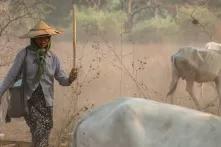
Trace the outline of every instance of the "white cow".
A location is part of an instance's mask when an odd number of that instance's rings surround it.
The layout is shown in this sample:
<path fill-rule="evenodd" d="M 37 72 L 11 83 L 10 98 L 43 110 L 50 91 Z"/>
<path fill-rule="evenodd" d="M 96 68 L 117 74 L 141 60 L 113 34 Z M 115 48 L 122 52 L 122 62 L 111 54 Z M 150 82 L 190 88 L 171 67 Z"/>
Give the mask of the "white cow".
<path fill-rule="evenodd" d="M 186 81 L 186 89 L 188 93 L 189 93 L 198 109 L 200 109 L 200 105 L 193 91 L 193 88 L 194 82 L 204 83 L 205 82 L 215 82 L 216 86 L 216 88 L 219 98 L 219 106 L 220 108 L 221 100 L 221 50 L 199 50 L 195 48 L 189 47 L 185 47 L 180 49 L 171 57 L 172 67 L 172 80 L 170 86 L 169 91 L 167 95 L 168 96 L 173 94 L 177 86 L 177 84 L 180 77 Z M 173 101 L 172 96 L 171 97 L 171 104 Z"/>
<path fill-rule="evenodd" d="M 155 101 L 138 98 L 122 98 L 96 109 L 80 122 L 75 130 L 72 147 L 221 147 L 221 118 L 213 115 L 174 105 L 161 103 Z"/>

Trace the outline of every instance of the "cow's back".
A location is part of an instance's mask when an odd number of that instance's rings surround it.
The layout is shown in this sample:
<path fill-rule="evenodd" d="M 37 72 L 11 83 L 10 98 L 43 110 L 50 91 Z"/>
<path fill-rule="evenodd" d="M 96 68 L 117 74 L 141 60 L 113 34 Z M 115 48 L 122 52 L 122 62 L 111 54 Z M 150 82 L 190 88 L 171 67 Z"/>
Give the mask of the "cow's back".
<path fill-rule="evenodd" d="M 77 147 L 147 147 L 149 146 L 154 147 L 218 147 L 221 143 L 221 119 L 212 115 L 176 106 L 138 98 L 124 98 L 105 105 L 97 109 L 91 113 L 81 122 L 76 130 L 76 140 Z"/>

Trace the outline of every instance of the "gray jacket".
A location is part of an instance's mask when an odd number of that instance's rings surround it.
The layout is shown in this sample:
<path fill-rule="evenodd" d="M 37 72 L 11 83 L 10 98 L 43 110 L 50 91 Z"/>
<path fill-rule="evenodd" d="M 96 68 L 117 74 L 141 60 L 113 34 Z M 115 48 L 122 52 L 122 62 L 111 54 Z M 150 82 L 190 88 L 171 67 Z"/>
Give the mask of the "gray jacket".
<path fill-rule="evenodd" d="M 44 95 L 46 101 L 46 105 L 48 106 L 52 106 L 53 104 L 54 92 L 54 78 L 58 81 L 60 85 L 64 86 L 68 86 L 71 84 L 68 79 L 68 77 L 65 73 L 61 67 L 58 57 L 53 53 L 50 51 L 48 51 L 46 57 L 45 61 L 46 61 L 45 69 L 40 81 L 38 81 L 34 80 L 37 72 L 38 66 L 36 62 L 36 53 L 33 51 L 27 49 L 27 55 L 25 59 L 26 65 L 26 82 L 24 88 L 24 90 L 25 98 L 29 100 L 32 94 L 39 84 L 41 84 Z M 1 98 L 5 91 L 12 87 L 20 73 L 23 61 L 23 60 L 25 56 L 26 49 L 22 49 L 17 55 L 12 66 L 7 74 L 0 87 L 0 96 Z"/>

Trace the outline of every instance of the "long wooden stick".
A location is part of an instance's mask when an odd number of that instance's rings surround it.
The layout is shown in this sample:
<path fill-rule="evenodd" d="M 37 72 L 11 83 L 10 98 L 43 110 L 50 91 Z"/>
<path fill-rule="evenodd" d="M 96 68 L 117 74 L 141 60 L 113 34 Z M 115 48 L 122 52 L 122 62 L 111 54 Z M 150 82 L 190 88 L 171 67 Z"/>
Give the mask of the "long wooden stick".
<path fill-rule="evenodd" d="M 73 68 L 76 68 L 76 15 L 75 10 L 76 12 L 75 4 L 75 0 L 72 0 L 73 10 L 72 9 L 73 23 Z"/>
<path fill-rule="evenodd" d="M 76 13 L 75 0 L 72 0 L 73 9 L 72 11 L 73 15 L 72 13 L 73 17 L 73 68 L 77 68 L 76 65 Z M 72 96 L 74 96 L 74 107 L 73 105 L 74 112 L 77 112 L 78 108 L 77 109 L 78 105 L 78 98 L 77 94 L 75 97 L 74 84 L 72 87 Z"/>

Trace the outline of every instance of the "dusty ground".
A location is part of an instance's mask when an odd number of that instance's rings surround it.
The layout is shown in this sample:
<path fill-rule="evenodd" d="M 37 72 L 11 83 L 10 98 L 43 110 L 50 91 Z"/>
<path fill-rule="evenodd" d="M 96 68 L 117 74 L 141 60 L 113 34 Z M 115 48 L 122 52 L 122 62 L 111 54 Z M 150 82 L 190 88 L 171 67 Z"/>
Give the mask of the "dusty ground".
<path fill-rule="evenodd" d="M 95 104 L 95 106 L 105 103 L 113 99 L 123 96 L 145 97 L 149 99 L 153 99 L 159 101 L 165 101 L 165 97 L 171 77 L 170 64 L 170 55 L 178 49 L 181 45 L 168 44 L 164 43 L 160 44 L 120 44 L 116 45 L 99 42 L 95 42 L 78 44 L 77 49 L 77 65 L 81 67 L 79 73 L 79 77 L 78 81 L 81 86 L 79 91 L 73 91 L 73 87 L 60 87 L 57 82 L 55 86 L 54 121 L 54 127 L 51 138 L 52 144 L 56 142 L 56 138 L 60 131 L 70 118 L 71 111 L 73 110 L 73 93 L 78 92 L 78 108 L 91 104 Z M 0 127 L 0 132 L 5 133 L 5 138 L 15 140 L 30 140 L 30 136 L 29 131 L 23 120 L 15 120 L 11 123 L 7 124 L 2 124 Z M 53 50 L 58 56 L 64 66 L 64 70 L 68 73 L 72 66 L 72 46 L 71 42 L 56 42 L 53 46 Z M 190 98 L 184 89 L 184 82 L 181 80 L 174 97 L 176 101 L 175 104 L 191 108 L 195 108 Z M 206 105 L 210 100 L 216 96 L 216 95 L 213 89 L 210 85 L 205 85 L 204 98 L 200 98 L 201 105 Z M 3 78 L 8 69 L 7 65 L 6 67 L 0 67 L 0 72 L 1 78 Z M 214 113 L 216 109 L 213 106 L 205 111 Z M 197 95 L 199 95 L 199 87 L 196 86 Z"/>

